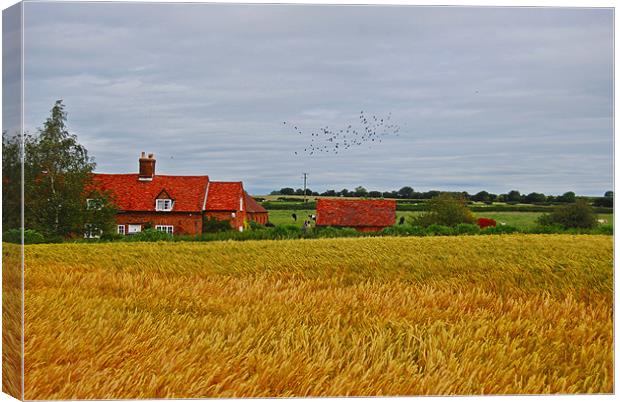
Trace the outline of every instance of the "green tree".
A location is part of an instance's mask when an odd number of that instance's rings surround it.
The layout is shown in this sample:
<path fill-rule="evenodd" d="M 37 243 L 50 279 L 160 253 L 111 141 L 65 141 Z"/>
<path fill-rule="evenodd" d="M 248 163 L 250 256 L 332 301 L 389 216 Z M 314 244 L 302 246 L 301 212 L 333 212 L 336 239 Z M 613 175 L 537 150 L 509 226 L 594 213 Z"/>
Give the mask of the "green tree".
<path fill-rule="evenodd" d="M 507 195 L 505 199 L 507 203 L 508 202 L 520 202 L 522 201 L 522 197 L 519 191 L 515 190 L 511 190 Z"/>
<path fill-rule="evenodd" d="M 485 202 L 490 200 L 490 194 L 486 191 L 480 191 L 471 197 L 471 201 Z"/>
<path fill-rule="evenodd" d="M 414 190 L 412 187 L 406 186 L 404 187 L 402 187 L 398 192 L 399 197 L 402 198 L 413 198 Z"/>
<path fill-rule="evenodd" d="M 109 193 L 102 193 L 96 190 L 85 190 L 87 197 L 83 206 L 82 212 L 77 225 L 86 229 L 86 231 L 99 236 L 111 235 L 116 233 L 116 226 L 115 217 L 117 210 Z"/>
<path fill-rule="evenodd" d="M 295 190 L 293 188 L 288 187 L 280 189 L 279 194 L 284 195 L 293 195 L 295 194 Z"/>
<path fill-rule="evenodd" d="M 592 208 L 585 199 L 579 199 L 574 203 L 557 207 L 549 214 L 545 214 L 540 217 L 537 222 L 542 225 L 558 225 L 567 228 L 592 228 L 596 226 L 597 220 Z"/>
<path fill-rule="evenodd" d="M 2 222 L 4 231 L 21 228 L 21 168 L 22 170 L 20 159 L 21 150 L 20 135 L 10 135 L 4 130 L 2 136 L 2 178 L 3 182 L 2 189 Z"/>
<path fill-rule="evenodd" d="M 359 186 L 355 188 L 354 192 L 356 197 L 365 197 L 369 194 L 368 193 L 367 189 L 362 186 Z"/>
<path fill-rule="evenodd" d="M 475 219 L 472 213 L 466 206 L 466 200 L 461 197 L 457 197 L 447 193 L 443 193 L 427 202 L 428 211 L 425 213 L 413 219 L 413 224 L 417 226 L 427 227 L 434 224 L 454 227 L 455 226 L 462 223 L 475 223 Z"/>
<path fill-rule="evenodd" d="M 604 193 L 604 197 L 612 197 L 613 199 L 614 193 L 613 191 L 607 191 Z"/>
<path fill-rule="evenodd" d="M 524 197 L 524 201 L 527 203 L 537 203 L 544 202 L 546 201 L 546 197 L 544 194 L 540 193 L 533 192 L 528 194 Z"/>
<path fill-rule="evenodd" d="M 574 192 L 570 191 L 565 193 L 561 196 L 556 198 L 557 201 L 567 203 L 574 203 L 576 200 L 576 196 Z"/>
<path fill-rule="evenodd" d="M 76 136 L 70 133 L 66 125 L 67 115 L 64 105 L 60 99 L 53 106 L 50 116 L 39 130 L 37 137 L 26 136 L 24 161 L 25 227 L 36 229 L 48 236 L 68 236 L 72 234 L 81 235 L 87 223 L 94 225 L 99 229 L 111 230 L 114 215 L 110 213 L 111 206 L 105 194 L 98 194 L 102 206 L 95 211 L 87 209 L 87 189 L 90 184 L 95 163 L 88 155 L 86 148 L 79 144 Z M 88 222 L 96 218 L 97 222 Z"/>

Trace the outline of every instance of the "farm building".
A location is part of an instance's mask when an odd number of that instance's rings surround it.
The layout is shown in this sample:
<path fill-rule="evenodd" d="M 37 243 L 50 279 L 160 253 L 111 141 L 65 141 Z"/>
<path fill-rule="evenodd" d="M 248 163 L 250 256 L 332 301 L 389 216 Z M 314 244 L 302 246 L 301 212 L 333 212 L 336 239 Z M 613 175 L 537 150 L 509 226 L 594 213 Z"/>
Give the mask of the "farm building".
<path fill-rule="evenodd" d="M 244 197 L 246 209 L 246 213 L 248 221 L 252 221 L 256 222 L 260 224 L 266 224 L 268 221 L 268 211 L 248 194 L 247 192 L 244 192 Z"/>
<path fill-rule="evenodd" d="M 351 227 L 363 232 L 378 231 L 384 228 L 395 224 L 396 214 L 396 204 L 395 200 L 352 200 L 330 199 L 321 198 L 317 200 L 316 226 Z"/>
<path fill-rule="evenodd" d="M 147 155 L 143 152 L 139 160 L 139 173 L 121 174 L 93 174 L 92 190 L 109 193 L 118 210 L 116 217 L 118 234 L 133 234 L 141 231 L 146 227 L 150 227 L 173 234 L 198 234 L 202 232 L 204 219 L 211 217 L 221 220 L 229 220 L 232 228 L 242 231 L 246 220 L 255 220 L 261 223 L 267 223 L 269 213 L 244 191 L 242 182 L 221 182 L 211 181 L 208 176 L 176 176 L 155 174 L 155 159 L 152 154 Z"/>

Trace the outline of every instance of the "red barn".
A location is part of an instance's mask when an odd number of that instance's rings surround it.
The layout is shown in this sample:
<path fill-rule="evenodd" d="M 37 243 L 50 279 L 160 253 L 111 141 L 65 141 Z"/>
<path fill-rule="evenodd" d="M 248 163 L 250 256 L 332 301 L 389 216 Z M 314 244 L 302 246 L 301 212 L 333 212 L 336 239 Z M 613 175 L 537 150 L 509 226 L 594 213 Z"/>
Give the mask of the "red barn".
<path fill-rule="evenodd" d="M 253 218 L 256 208 L 252 203 L 259 205 L 244 191 L 242 182 L 211 182 L 208 176 L 189 176 L 155 175 L 156 160 L 151 153 L 147 157 L 143 152 L 139 160 L 139 173 L 123 174 L 93 174 L 92 190 L 111 193 L 112 200 L 118 210 L 116 217 L 118 234 L 131 234 L 139 232 L 149 225 L 158 230 L 174 234 L 198 234 L 202 232 L 204 217 L 214 217 L 220 220 L 229 220 L 233 228 L 242 231 L 246 220 Z M 263 209 L 263 216 L 260 217 L 261 223 L 268 220 L 267 211 Z M 247 204 L 252 204 L 252 212 L 247 210 Z"/>
<path fill-rule="evenodd" d="M 396 204 L 395 200 L 366 200 L 332 199 L 321 198 L 317 200 L 316 226 L 323 226 L 350 227 L 363 232 L 378 231 L 384 228 L 395 224 L 396 214 Z"/>
<path fill-rule="evenodd" d="M 261 205 L 244 191 L 244 196 L 246 211 L 247 216 L 249 221 L 253 221 L 262 224 L 266 224 L 268 221 L 268 211 Z"/>

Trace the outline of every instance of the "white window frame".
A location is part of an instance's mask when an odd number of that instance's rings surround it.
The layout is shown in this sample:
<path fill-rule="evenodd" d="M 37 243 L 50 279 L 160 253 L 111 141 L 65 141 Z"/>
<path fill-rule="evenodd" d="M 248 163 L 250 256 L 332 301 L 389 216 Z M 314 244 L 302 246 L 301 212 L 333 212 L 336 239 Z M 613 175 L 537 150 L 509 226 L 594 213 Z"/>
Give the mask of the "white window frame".
<path fill-rule="evenodd" d="M 155 225 L 155 229 L 169 234 L 174 234 L 174 226 L 172 225 Z"/>
<path fill-rule="evenodd" d="M 88 223 L 84 225 L 85 230 L 84 233 L 84 238 L 91 239 L 95 239 L 100 238 L 103 233 L 103 230 L 99 229 L 95 229 L 97 230 L 91 228 L 92 224 Z M 98 232 L 98 234 L 94 233 Z"/>
<path fill-rule="evenodd" d="M 156 199 L 156 203 L 155 207 L 156 211 L 172 211 L 174 203 L 173 200 L 169 199 Z"/>
<path fill-rule="evenodd" d="M 125 234 L 130 234 L 140 233 L 142 230 L 142 225 L 140 224 L 128 224 L 127 233 Z M 135 231 L 131 231 L 132 227 L 133 228 L 135 229 L 136 227 L 140 230 Z"/>
<path fill-rule="evenodd" d="M 117 233 L 121 235 L 125 235 L 126 234 L 126 230 L 125 225 L 117 225 Z"/>
<path fill-rule="evenodd" d="M 102 208 L 103 204 L 102 200 L 101 199 L 97 199 L 87 198 L 86 201 L 87 209 L 90 210 L 99 210 Z"/>

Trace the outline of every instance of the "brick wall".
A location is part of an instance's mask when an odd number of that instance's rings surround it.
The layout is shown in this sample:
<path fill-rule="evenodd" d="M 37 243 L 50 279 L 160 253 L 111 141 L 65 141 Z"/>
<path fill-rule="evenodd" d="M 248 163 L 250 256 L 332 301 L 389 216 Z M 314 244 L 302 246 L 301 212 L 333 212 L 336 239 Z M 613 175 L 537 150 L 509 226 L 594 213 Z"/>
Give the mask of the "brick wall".
<path fill-rule="evenodd" d="M 159 212 L 127 212 L 125 213 L 118 213 L 116 216 L 117 225 L 125 225 L 125 233 L 128 232 L 127 224 L 142 224 L 144 230 L 144 225 L 148 223 L 152 224 L 153 229 L 157 225 L 174 225 L 174 235 L 189 234 L 200 234 L 202 231 L 202 213 L 196 213 L 168 212 L 165 213 Z"/>
<path fill-rule="evenodd" d="M 202 213 L 192 213 L 170 212 L 165 213 L 159 212 L 126 212 L 116 214 L 116 219 L 117 225 L 125 225 L 125 233 L 129 233 L 127 225 L 132 224 L 141 224 L 144 231 L 144 225 L 150 223 L 154 229 L 156 225 L 170 225 L 174 226 L 174 234 L 179 235 L 186 234 L 190 235 L 202 233 Z M 210 211 L 205 213 L 206 216 L 210 216 L 220 220 L 230 220 L 232 228 L 236 230 L 244 226 L 244 221 L 248 218 L 245 211 L 235 211 L 236 216 L 232 218 L 231 213 L 234 211 Z M 264 224 L 267 220 L 265 213 Z M 262 223 L 259 219 L 257 222 Z"/>
<path fill-rule="evenodd" d="M 254 221 L 260 224 L 266 224 L 268 221 L 268 213 L 262 212 L 253 213 L 248 211 L 247 216 L 248 220 Z"/>
<path fill-rule="evenodd" d="M 220 220 L 230 220 L 231 226 L 233 229 L 238 230 L 239 228 L 244 226 L 244 222 L 246 218 L 246 214 L 245 211 L 209 211 L 205 212 L 205 216 L 209 217 L 213 217 Z M 235 216 L 234 218 L 230 215 L 234 212 Z"/>

